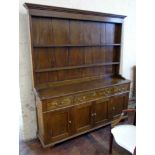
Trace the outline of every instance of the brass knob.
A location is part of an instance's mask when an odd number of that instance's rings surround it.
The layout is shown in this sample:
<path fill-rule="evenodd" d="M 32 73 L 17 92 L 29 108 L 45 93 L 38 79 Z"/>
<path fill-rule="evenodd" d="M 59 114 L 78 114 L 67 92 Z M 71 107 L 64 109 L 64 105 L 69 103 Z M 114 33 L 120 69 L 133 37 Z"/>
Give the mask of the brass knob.
<path fill-rule="evenodd" d="M 67 122 L 70 124 L 71 124 L 71 121 Z"/>
<path fill-rule="evenodd" d="M 91 116 L 96 116 L 96 113 L 92 113 Z"/>

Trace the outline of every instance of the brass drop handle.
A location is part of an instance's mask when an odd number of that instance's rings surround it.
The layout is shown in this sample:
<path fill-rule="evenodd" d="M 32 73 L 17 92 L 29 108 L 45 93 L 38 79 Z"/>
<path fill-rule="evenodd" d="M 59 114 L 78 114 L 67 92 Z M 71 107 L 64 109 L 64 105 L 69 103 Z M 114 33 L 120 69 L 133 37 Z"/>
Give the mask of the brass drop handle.
<path fill-rule="evenodd" d="M 73 122 L 70 121 L 67 123 L 71 124 Z"/>
<path fill-rule="evenodd" d="M 106 89 L 106 93 L 109 93 L 110 92 L 109 89 Z"/>

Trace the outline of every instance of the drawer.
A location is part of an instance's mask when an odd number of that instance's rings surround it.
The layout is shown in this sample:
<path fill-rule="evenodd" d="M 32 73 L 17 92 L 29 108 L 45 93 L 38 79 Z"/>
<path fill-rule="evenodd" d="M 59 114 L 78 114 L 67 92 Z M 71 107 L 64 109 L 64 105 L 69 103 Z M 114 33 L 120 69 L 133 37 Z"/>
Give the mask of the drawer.
<path fill-rule="evenodd" d="M 113 87 L 107 87 L 109 88 L 105 88 L 99 91 L 100 98 L 101 97 L 108 96 L 113 94 Z"/>
<path fill-rule="evenodd" d="M 129 84 L 122 84 L 124 85 L 115 86 L 114 89 L 114 93 L 119 93 L 127 91 L 129 91 Z"/>
<path fill-rule="evenodd" d="M 101 90 L 94 91 L 87 93 L 85 93 L 75 96 L 74 102 L 77 104 L 78 103 L 90 101 L 95 100 L 102 97 L 106 97 L 112 94 L 113 94 L 113 88 L 111 87 L 107 87 L 109 88 L 105 88 Z"/>
<path fill-rule="evenodd" d="M 73 101 L 73 97 L 62 97 L 64 98 L 51 99 L 43 103 L 43 111 L 47 111 L 52 110 L 58 108 L 64 107 L 67 106 L 72 105 Z"/>
<path fill-rule="evenodd" d="M 85 102 L 96 99 L 99 95 L 99 93 L 94 91 L 93 92 L 85 93 L 75 96 L 74 102 L 77 104 L 78 103 Z"/>

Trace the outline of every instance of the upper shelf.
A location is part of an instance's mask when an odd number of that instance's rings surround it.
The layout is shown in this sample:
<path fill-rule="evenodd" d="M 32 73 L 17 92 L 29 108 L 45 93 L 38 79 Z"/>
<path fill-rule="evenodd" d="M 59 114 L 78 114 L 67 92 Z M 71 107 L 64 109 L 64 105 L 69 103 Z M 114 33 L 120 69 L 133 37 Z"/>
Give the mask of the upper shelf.
<path fill-rule="evenodd" d="M 34 71 L 39 73 L 40 72 L 48 72 L 52 71 L 67 70 L 74 69 L 83 68 L 96 67 L 110 65 L 117 65 L 121 63 L 119 62 L 110 62 L 108 63 L 103 63 L 89 64 L 75 66 L 71 66 L 61 67 L 52 68 L 42 69 L 37 69 Z"/>
<path fill-rule="evenodd" d="M 34 48 L 57 48 L 70 47 L 97 47 L 110 46 L 121 46 L 121 44 L 110 44 L 96 45 L 72 45 L 66 44 L 68 45 L 65 44 L 63 45 L 33 45 Z"/>

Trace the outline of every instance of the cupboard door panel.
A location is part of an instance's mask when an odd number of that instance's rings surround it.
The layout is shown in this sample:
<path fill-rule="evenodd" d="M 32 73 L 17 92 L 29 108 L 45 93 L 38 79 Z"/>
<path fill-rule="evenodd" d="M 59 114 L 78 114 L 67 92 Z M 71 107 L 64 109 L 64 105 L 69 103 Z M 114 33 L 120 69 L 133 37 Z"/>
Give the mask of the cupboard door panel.
<path fill-rule="evenodd" d="M 128 108 L 129 95 L 129 93 L 126 93 L 126 95 L 124 95 L 124 101 L 123 108 L 126 109 Z"/>
<path fill-rule="evenodd" d="M 106 121 L 108 118 L 108 105 L 109 99 L 102 99 L 97 101 L 96 101 L 94 105 L 94 125 L 99 125 Z"/>
<path fill-rule="evenodd" d="M 83 103 L 85 104 L 78 105 L 76 106 L 75 113 L 75 124 L 76 132 L 80 132 L 85 131 L 91 128 L 92 124 L 92 115 L 91 117 L 92 113 L 92 104 L 90 103 Z"/>
<path fill-rule="evenodd" d="M 108 105 L 108 117 L 111 118 L 115 117 L 122 113 L 122 110 L 127 108 L 128 102 L 128 93 L 125 94 L 117 95 L 111 98 L 111 100 Z"/>
<path fill-rule="evenodd" d="M 71 122 L 70 115 L 70 109 L 64 109 L 60 110 L 46 113 L 44 114 L 45 126 L 46 124 L 45 130 L 46 140 L 45 138 L 45 143 L 53 142 L 59 140 L 60 140 L 69 136 L 70 132 L 70 126 Z"/>

